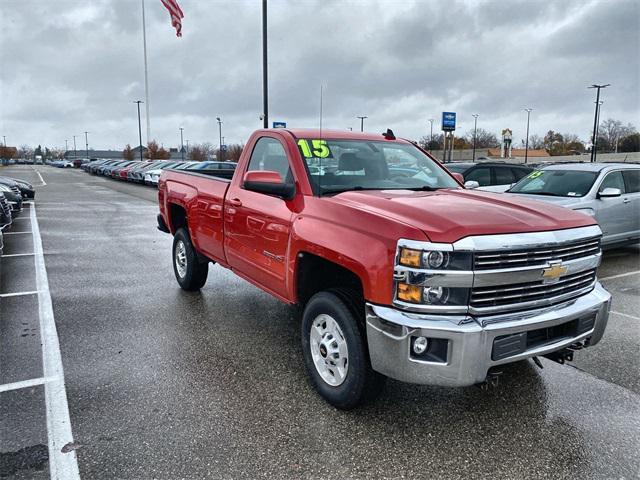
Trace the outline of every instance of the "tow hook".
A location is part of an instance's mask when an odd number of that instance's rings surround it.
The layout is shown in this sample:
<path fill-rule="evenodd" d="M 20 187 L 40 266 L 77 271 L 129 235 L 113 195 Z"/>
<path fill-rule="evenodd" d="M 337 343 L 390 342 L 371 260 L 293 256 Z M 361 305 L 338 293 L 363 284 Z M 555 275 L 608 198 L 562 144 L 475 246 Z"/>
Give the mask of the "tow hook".
<path fill-rule="evenodd" d="M 498 387 L 499 383 L 499 378 L 501 374 L 502 376 L 503 371 L 493 370 L 489 370 L 486 377 L 484 381 L 477 385 L 483 390 L 487 390 L 492 387 Z"/>
<path fill-rule="evenodd" d="M 573 361 L 573 350 L 568 348 L 564 348 L 564 349 L 549 353 L 544 355 L 544 357 L 560 364 L 565 364 L 565 362 L 569 362 Z"/>

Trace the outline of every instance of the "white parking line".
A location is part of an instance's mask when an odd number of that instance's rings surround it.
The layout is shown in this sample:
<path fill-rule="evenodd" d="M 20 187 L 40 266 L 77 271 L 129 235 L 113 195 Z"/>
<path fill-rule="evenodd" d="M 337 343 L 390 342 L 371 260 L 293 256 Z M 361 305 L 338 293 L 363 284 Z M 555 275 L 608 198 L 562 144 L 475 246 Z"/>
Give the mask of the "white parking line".
<path fill-rule="evenodd" d="M 12 297 L 17 296 L 30 295 L 34 295 L 40 293 L 37 291 L 25 291 L 23 292 L 16 292 L 10 293 L 0 294 L 0 298 Z"/>
<path fill-rule="evenodd" d="M 26 234 L 30 234 L 33 232 L 27 231 L 22 231 L 18 232 L 7 232 L 2 235 L 11 235 Z"/>
<path fill-rule="evenodd" d="M 46 186 L 46 182 L 44 180 L 42 176 L 38 170 L 34 168 L 34 170 L 38 176 L 40 180 L 42 185 L 40 186 Z"/>
<path fill-rule="evenodd" d="M 30 256 L 35 255 L 35 253 L 17 253 L 19 254 L 14 254 L 0 255 L 0 257 L 5 258 L 9 257 L 13 257 Z"/>
<path fill-rule="evenodd" d="M 0 393 L 15 390 L 32 387 L 59 380 L 59 378 L 50 378 L 42 377 L 40 378 L 27 380 L 23 381 L 0 385 Z"/>
<path fill-rule="evenodd" d="M 34 205 L 31 209 L 30 214 L 33 236 L 33 241 L 35 253 L 36 281 L 38 296 L 43 365 L 43 376 L 54 380 L 45 384 L 45 398 L 47 417 L 47 424 L 50 478 L 54 480 L 75 480 L 80 478 L 75 450 L 66 453 L 62 453 L 62 448 L 73 440 L 67 399 L 64 380 L 64 375 L 58 338 L 53 311 L 40 233 Z"/>
<path fill-rule="evenodd" d="M 620 312 L 615 311 L 611 311 L 610 313 L 633 319 L 636 320 L 640 320 L 640 317 L 635 316 L 627 314 Z"/>
<path fill-rule="evenodd" d="M 598 279 L 601 281 L 609 280 L 613 279 L 620 278 L 633 275 L 640 274 L 640 270 L 636 270 L 638 271 L 635 271 L 624 273 Z"/>

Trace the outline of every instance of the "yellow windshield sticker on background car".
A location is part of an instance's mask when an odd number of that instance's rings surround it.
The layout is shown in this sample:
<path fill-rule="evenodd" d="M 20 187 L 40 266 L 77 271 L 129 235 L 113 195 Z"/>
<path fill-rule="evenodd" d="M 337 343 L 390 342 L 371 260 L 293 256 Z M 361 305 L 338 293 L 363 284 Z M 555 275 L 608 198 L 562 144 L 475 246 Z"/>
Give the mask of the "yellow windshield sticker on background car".
<path fill-rule="evenodd" d="M 527 178 L 530 179 L 534 179 L 540 176 L 544 172 L 540 171 L 534 171 L 528 175 Z"/>
<path fill-rule="evenodd" d="M 306 158 L 327 158 L 332 157 L 330 150 L 327 144 L 326 140 L 315 139 L 311 140 L 311 147 L 309 144 L 309 140 L 305 139 L 299 139 L 297 143 L 303 156 Z"/>

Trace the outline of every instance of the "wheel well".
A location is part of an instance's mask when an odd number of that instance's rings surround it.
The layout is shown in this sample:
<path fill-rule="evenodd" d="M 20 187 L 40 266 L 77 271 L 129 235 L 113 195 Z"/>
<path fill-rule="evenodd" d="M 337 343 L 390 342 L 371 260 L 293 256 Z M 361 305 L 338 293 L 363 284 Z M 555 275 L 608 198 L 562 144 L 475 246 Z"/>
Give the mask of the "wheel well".
<path fill-rule="evenodd" d="M 169 215 L 170 213 L 170 220 L 171 228 L 174 234 L 179 228 L 187 227 L 187 219 L 186 212 L 184 208 L 178 205 L 174 204 L 170 204 Z"/>
<path fill-rule="evenodd" d="M 359 299 L 363 299 L 363 288 L 361 279 L 354 273 L 346 268 L 323 258 L 304 252 L 299 254 L 296 279 L 297 279 L 297 300 L 300 305 L 305 305 L 312 296 L 318 292 L 333 289 L 348 289 L 356 292 Z"/>

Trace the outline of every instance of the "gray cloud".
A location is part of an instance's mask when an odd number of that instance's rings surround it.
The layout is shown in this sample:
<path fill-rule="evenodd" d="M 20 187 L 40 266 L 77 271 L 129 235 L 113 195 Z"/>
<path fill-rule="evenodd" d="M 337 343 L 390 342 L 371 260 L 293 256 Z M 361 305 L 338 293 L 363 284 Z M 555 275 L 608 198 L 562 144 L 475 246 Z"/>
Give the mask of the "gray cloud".
<path fill-rule="evenodd" d="M 543 134 L 549 129 L 576 133 L 586 140 L 592 123 L 594 92 L 585 88 L 596 81 L 613 84 L 603 94 L 602 116 L 638 124 L 640 108 L 640 3 L 634 0 L 584 1 L 397 2 L 270 1 L 269 16 L 270 119 L 283 120 L 292 126 L 318 126 L 320 84 L 324 86 L 324 126 L 335 128 L 360 127 L 355 115 L 367 115 L 366 130 L 381 131 L 389 127 L 405 137 L 418 138 L 428 131 L 428 118 L 438 118 L 443 110 L 457 111 L 462 132 L 473 126 L 471 113 L 480 113 L 479 126 L 497 133 L 504 127 L 512 128 L 517 139 L 524 135 L 525 107 L 532 107 L 532 133 Z M 121 148 L 125 143 L 137 144 L 137 120 L 134 99 L 144 99 L 140 0 L 3 0 L 0 6 L 3 28 L 0 32 L 0 134 L 7 135 L 9 144 L 33 144 L 64 145 L 64 141 L 89 129 L 91 146 Z M 146 0 L 149 59 L 152 136 L 167 146 L 179 143 L 178 127 L 183 126 L 190 142 L 217 141 L 216 116 L 223 116 L 226 142 L 242 142 L 253 129 L 261 127 L 261 22 L 259 1 L 178 0 L 185 14 L 182 38 L 177 39 L 161 0 Z"/>

